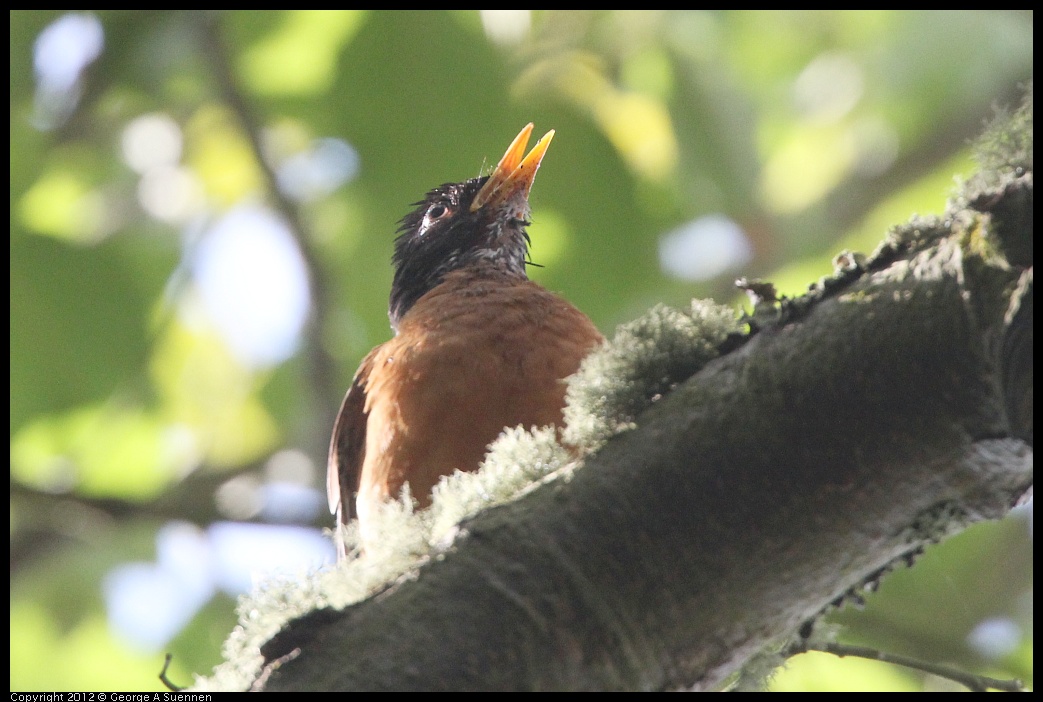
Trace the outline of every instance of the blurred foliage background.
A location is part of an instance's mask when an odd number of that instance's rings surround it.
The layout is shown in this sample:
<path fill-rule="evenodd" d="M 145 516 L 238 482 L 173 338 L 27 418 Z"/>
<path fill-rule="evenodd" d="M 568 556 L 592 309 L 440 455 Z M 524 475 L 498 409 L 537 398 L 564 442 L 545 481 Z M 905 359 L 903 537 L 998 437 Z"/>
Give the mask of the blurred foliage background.
<path fill-rule="evenodd" d="M 841 249 L 872 250 L 891 223 L 943 210 L 955 176 L 972 172 L 970 141 L 1002 105 L 1014 105 L 1033 68 L 1032 14 L 1021 11 L 914 12 L 392 11 L 108 12 L 11 11 L 11 690 L 156 690 L 164 650 L 175 654 L 171 677 L 183 683 L 217 663 L 221 643 L 234 625 L 234 597 L 266 572 L 297 573 L 331 558 L 322 481 L 331 419 L 363 353 L 389 336 L 386 307 L 394 224 L 431 186 L 487 172 L 526 121 L 558 132 L 533 192 L 533 277 L 582 307 L 606 333 L 654 303 L 709 297 L 741 304 L 730 282 L 738 275 L 768 277 L 790 295 L 830 270 L 830 257 Z M 844 639 L 1000 676 L 1032 677 L 1031 505 L 999 523 L 983 524 L 930 550 L 914 568 L 893 574 L 862 608 L 839 612 Z M 792 660 L 775 689 L 937 689 L 946 683 L 878 664 L 811 655 Z"/>

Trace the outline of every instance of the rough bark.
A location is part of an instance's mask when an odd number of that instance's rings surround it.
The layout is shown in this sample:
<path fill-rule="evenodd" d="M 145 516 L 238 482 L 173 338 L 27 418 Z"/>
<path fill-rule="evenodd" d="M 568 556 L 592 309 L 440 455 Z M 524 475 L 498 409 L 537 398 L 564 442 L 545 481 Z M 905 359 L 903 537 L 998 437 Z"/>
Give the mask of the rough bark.
<path fill-rule="evenodd" d="M 1008 261 L 1003 253 L 1032 232 L 1018 219 L 1018 231 L 1001 230 L 991 213 L 1015 195 L 1031 209 L 1030 174 L 1003 186 L 987 207 L 957 211 L 948 220 L 919 222 L 894 233 L 867 262 L 843 259 L 838 273 L 800 299 L 762 305 L 749 340 L 699 371 L 638 416 L 635 428 L 612 438 L 567 478 L 549 482 L 515 502 L 486 511 L 463 525 L 464 535 L 410 576 L 343 612 L 325 608 L 293 621 L 264 648 L 266 689 L 704 689 L 717 687 L 757 653 L 785 639 L 845 594 L 879 577 L 893 563 L 974 521 L 1001 517 L 1032 485 L 1031 260 Z"/>

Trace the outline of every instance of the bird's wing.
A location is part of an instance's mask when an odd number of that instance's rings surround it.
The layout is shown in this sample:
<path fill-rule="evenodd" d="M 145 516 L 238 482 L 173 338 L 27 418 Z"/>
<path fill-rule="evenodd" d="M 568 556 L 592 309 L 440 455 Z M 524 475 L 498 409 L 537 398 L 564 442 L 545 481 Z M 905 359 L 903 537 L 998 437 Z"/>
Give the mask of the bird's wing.
<path fill-rule="evenodd" d="M 374 357 L 380 347 L 376 348 L 363 360 L 343 401 L 333 430 L 329 451 L 327 471 L 327 494 L 330 511 L 336 514 L 338 525 L 345 524 L 356 516 L 355 495 L 358 490 L 361 470 L 365 455 L 367 423 L 366 398 L 366 388 Z"/>

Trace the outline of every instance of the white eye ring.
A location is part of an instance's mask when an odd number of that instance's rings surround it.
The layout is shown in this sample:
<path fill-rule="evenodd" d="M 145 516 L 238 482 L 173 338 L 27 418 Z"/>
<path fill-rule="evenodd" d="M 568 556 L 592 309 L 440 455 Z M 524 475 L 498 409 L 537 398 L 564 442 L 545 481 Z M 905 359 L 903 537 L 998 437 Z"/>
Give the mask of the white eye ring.
<path fill-rule="evenodd" d="M 425 214 L 420 229 L 420 234 L 425 231 L 435 222 L 453 214 L 453 208 L 449 205 L 442 203 L 438 203 L 431 205 Z"/>

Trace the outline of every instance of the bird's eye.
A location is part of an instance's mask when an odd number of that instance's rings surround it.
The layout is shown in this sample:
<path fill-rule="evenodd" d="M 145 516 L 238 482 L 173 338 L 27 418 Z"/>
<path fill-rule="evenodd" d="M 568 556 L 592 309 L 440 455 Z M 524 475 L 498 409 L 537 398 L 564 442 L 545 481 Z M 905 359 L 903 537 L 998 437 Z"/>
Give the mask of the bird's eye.
<path fill-rule="evenodd" d="M 430 227 L 440 220 L 453 215 L 453 208 L 451 204 L 447 204 L 440 202 L 430 205 L 424 215 L 417 232 L 419 235 L 423 235 Z"/>

